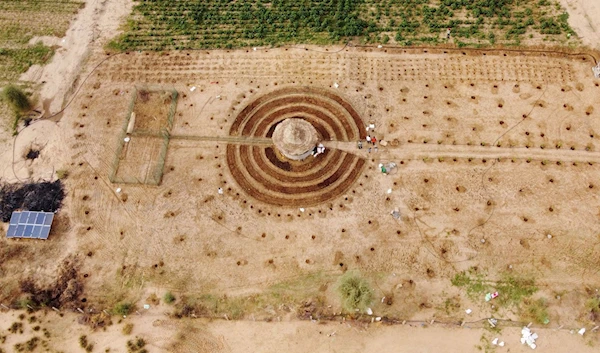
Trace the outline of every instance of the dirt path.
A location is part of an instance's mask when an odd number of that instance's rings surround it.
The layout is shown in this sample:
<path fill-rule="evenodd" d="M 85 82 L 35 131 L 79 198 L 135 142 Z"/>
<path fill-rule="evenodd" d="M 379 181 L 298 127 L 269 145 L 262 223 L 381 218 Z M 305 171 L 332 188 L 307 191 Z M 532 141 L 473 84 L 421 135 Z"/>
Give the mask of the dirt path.
<path fill-rule="evenodd" d="M 5 345 L 0 344 L 2 348 L 23 342 L 37 334 L 32 329 L 32 325 L 40 325 L 51 333 L 50 348 L 59 347 L 64 350 L 78 351 L 80 335 L 86 335 L 96 348 L 94 351 L 123 351 L 127 341 L 136 338 L 143 338 L 149 353 L 168 352 L 178 353 L 183 352 L 213 353 L 226 352 L 287 352 L 291 353 L 308 352 L 359 352 L 363 353 L 408 352 L 476 352 L 487 346 L 486 351 L 509 352 L 531 352 L 530 348 L 520 343 L 520 327 L 508 327 L 497 333 L 485 329 L 472 327 L 467 324 L 463 327 L 430 326 L 418 323 L 388 326 L 378 323 L 366 324 L 354 322 L 318 322 L 290 320 L 269 322 L 245 320 L 230 321 L 222 320 L 188 319 L 174 320 L 168 317 L 168 307 L 152 307 L 149 311 L 143 310 L 141 315 L 132 315 L 121 321 L 102 330 L 91 331 L 86 325 L 77 324 L 78 313 L 66 313 L 62 318 L 52 311 L 44 315 L 52 324 L 24 322 L 24 334 L 8 335 Z M 570 332 L 569 327 L 559 330 L 555 327 L 535 327 L 531 330 L 539 335 L 536 351 L 558 353 L 565 352 L 595 352 L 594 340 L 598 333 L 587 331 L 583 337 Z M 19 311 L 2 311 L 0 315 L 0 329 L 6 330 L 13 322 L 17 322 Z M 130 336 L 122 334 L 122 327 L 127 324 L 133 324 L 133 332 Z M 490 342 L 497 337 L 499 342 L 505 342 L 504 347 L 493 346 Z"/>
<path fill-rule="evenodd" d="M 448 145 L 426 144 L 407 144 L 396 147 L 387 146 L 378 148 L 378 153 L 373 153 L 372 157 L 384 159 L 395 159 L 399 160 L 406 159 L 443 158 L 467 158 L 486 159 L 491 160 L 499 158 L 507 158 L 530 159 L 538 161 L 583 162 L 583 163 L 592 162 L 596 163 L 600 162 L 600 152 L 549 148 L 548 149 L 515 147 L 517 148 L 510 148 L 486 146 Z M 330 141 L 325 143 L 326 147 L 341 149 L 354 154 L 359 153 L 365 157 L 369 155 L 366 143 L 361 151 L 357 150 L 356 143 L 352 142 L 350 143 L 334 142 Z"/>
<path fill-rule="evenodd" d="M 179 140 L 215 142 L 223 142 L 233 144 L 256 145 L 273 145 L 272 139 L 268 138 L 241 137 L 229 136 L 202 136 L 180 135 L 171 135 L 169 138 Z"/>
<path fill-rule="evenodd" d="M 577 32 L 578 36 L 582 39 L 583 43 L 593 48 L 600 49 L 600 3 L 596 0 L 560 0 L 561 5 L 566 8 L 569 15 L 569 25 Z"/>
<path fill-rule="evenodd" d="M 33 38 L 34 42 L 41 39 L 46 43 L 61 46 L 57 50 L 51 62 L 45 66 L 34 65 L 25 73 L 21 76 L 21 80 L 43 83 L 40 93 L 46 115 L 55 113 L 62 109 L 64 102 L 69 94 L 74 90 L 76 81 L 91 52 L 95 48 L 101 48 L 108 39 L 116 35 L 120 24 L 124 17 L 130 13 L 133 4 L 131 0 L 120 1 L 116 0 L 87 0 L 85 7 L 81 10 L 67 32 L 64 38 Z"/>

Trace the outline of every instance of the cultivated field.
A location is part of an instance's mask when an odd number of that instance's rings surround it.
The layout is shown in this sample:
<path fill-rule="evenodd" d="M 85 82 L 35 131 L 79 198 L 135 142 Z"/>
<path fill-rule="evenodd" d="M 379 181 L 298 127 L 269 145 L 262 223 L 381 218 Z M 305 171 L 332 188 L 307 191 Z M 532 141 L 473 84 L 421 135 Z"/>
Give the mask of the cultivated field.
<path fill-rule="evenodd" d="M 552 0 L 490 1 L 450 0 L 362 0 L 329 1 L 313 0 L 298 2 L 277 1 L 265 2 L 245 0 L 236 2 L 185 0 L 173 1 L 141 1 L 136 7 L 123 35 L 111 43 L 111 47 L 123 50 L 172 50 L 276 45 L 294 43 L 332 44 L 352 38 L 362 43 L 400 44 L 404 45 L 445 43 L 449 42 L 458 46 L 521 45 L 554 45 L 558 44 L 575 45 L 579 42 L 567 21 L 568 15 L 558 2 Z M 450 27 L 452 39 L 447 38 L 446 31 Z"/>

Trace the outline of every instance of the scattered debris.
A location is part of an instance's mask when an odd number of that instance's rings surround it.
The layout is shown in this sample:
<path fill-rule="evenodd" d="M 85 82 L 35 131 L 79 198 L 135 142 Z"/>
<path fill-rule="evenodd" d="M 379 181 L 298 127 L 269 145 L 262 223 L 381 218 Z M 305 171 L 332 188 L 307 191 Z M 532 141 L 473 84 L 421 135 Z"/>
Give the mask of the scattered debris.
<path fill-rule="evenodd" d="M 387 147 L 388 143 L 386 140 L 381 140 L 379 143 L 380 145 L 385 147 L 386 145 Z"/>
<path fill-rule="evenodd" d="M 125 137 L 124 140 L 124 142 L 128 143 L 129 141 L 130 143 L 131 138 L 129 137 Z"/>
<path fill-rule="evenodd" d="M 190 89 L 191 92 L 195 91 L 196 89 L 195 85 L 194 87 L 193 85 Z"/>
<path fill-rule="evenodd" d="M 470 309 L 466 309 L 465 311 L 467 315 L 470 315 L 472 312 L 472 310 Z"/>
<path fill-rule="evenodd" d="M 531 333 L 531 331 L 528 327 L 524 327 L 521 331 L 522 335 L 521 342 L 523 344 L 527 344 L 531 349 L 535 349 L 537 347 L 535 343 L 535 342 L 538 337 L 537 333 Z"/>
<path fill-rule="evenodd" d="M 118 188 L 115 190 L 117 194 L 118 193 L 119 193 L 123 190 L 120 188 Z"/>
<path fill-rule="evenodd" d="M 498 346 L 502 347 L 506 344 L 504 343 L 506 342 L 502 341 L 498 343 Z"/>
<path fill-rule="evenodd" d="M 300 213 L 301 212 L 305 212 L 305 209 L 303 208 L 299 208 Z"/>
<path fill-rule="evenodd" d="M 550 239 L 552 238 L 552 235 L 551 234 L 547 234 L 547 238 Z"/>
<path fill-rule="evenodd" d="M 583 336 L 586 331 L 586 330 L 585 328 L 581 328 L 578 332 L 579 335 Z"/>
<path fill-rule="evenodd" d="M 494 299 L 499 296 L 499 293 L 497 292 L 493 292 L 495 293 L 487 293 L 485 296 L 485 301 L 487 302 L 493 299 Z"/>
<path fill-rule="evenodd" d="M 499 340 L 498 338 L 494 338 L 491 343 L 493 344 L 491 345 L 497 345 Z"/>
<path fill-rule="evenodd" d="M 497 320 L 493 318 L 491 318 L 487 320 L 489 324 L 490 324 L 492 328 L 495 328 L 497 323 Z"/>
<path fill-rule="evenodd" d="M 371 308 L 367 308 L 366 311 L 367 314 L 369 315 L 373 315 L 373 312 Z"/>
<path fill-rule="evenodd" d="M 391 213 L 392 217 L 397 220 L 400 219 L 401 215 L 398 209 L 394 209 Z"/>
<path fill-rule="evenodd" d="M 339 85 L 338 83 L 334 83 L 333 87 L 334 86 L 336 89 L 340 86 Z"/>
<path fill-rule="evenodd" d="M 375 320 L 376 321 L 378 322 L 381 321 L 382 318 L 380 317 L 376 317 Z"/>
<path fill-rule="evenodd" d="M 387 174 L 387 170 L 385 165 L 381 164 L 379 164 L 379 168 L 380 168 L 382 173 L 385 174 Z"/>
<path fill-rule="evenodd" d="M 145 304 L 144 303 L 143 308 L 147 310 L 150 309 L 150 305 L 149 304 Z"/>
<path fill-rule="evenodd" d="M 386 194 L 391 194 L 392 193 L 392 189 L 391 188 L 386 191 L 388 193 Z"/>
<path fill-rule="evenodd" d="M 218 193 L 219 195 L 223 195 L 223 190 L 220 186 L 218 189 Z"/>

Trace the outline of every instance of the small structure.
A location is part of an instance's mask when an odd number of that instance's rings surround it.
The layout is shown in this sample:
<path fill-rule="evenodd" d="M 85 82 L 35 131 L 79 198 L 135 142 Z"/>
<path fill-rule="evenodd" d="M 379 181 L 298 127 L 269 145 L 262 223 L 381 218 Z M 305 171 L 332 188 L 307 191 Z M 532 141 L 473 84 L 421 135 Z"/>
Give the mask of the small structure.
<path fill-rule="evenodd" d="M 7 238 L 20 238 L 47 239 L 49 235 L 52 223 L 54 217 L 54 213 L 50 212 L 24 211 L 16 211 L 12 213 L 7 232 Z"/>
<path fill-rule="evenodd" d="M 286 157 L 292 160 L 302 160 L 311 155 L 316 146 L 319 141 L 319 135 L 315 128 L 308 122 L 299 118 L 289 118 L 278 124 L 275 128 L 272 136 L 273 142 L 278 150 Z"/>

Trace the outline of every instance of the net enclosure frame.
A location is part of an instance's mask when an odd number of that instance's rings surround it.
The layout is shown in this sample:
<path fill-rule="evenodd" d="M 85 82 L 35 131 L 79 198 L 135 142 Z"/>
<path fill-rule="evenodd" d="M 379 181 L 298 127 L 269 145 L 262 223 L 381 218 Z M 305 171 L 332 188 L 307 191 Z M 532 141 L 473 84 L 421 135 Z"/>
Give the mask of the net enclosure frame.
<path fill-rule="evenodd" d="M 6 236 L 8 238 L 16 238 L 39 239 L 47 240 L 50 233 L 52 223 L 55 215 L 53 212 L 33 211 L 14 211 L 11 216 Z"/>
<path fill-rule="evenodd" d="M 169 142 L 171 137 L 170 135 L 177 106 L 179 93 L 174 89 L 168 89 L 157 87 L 135 87 L 132 96 L 130 104 L 125 117 L 123 126 L 118 135 L 118 142 L 113 162 L 110 169 L 109 177 L 110 183 L 153 185 L 159 185 L 162 180 Z M 166 92 L 171 94 L 171 103 L 168 112 L 166 126 L 155 132 L 143 130 L 138 130 L 134 127 L 133 131 L 129 135 L 127 130 L 138 99 L 138 94 L 141 90 L 150 93 L 159 93 Z M 118 175 L 120 165 L 124 162 L 124 152 L 126 144 L 125 138 L 129 136 L 132 138 L 138 137 L 155 138 L 160 139 L 161 143 L 156 161 L 149 171 L 142 179 L 134 176 L 126 176 Z"/>

